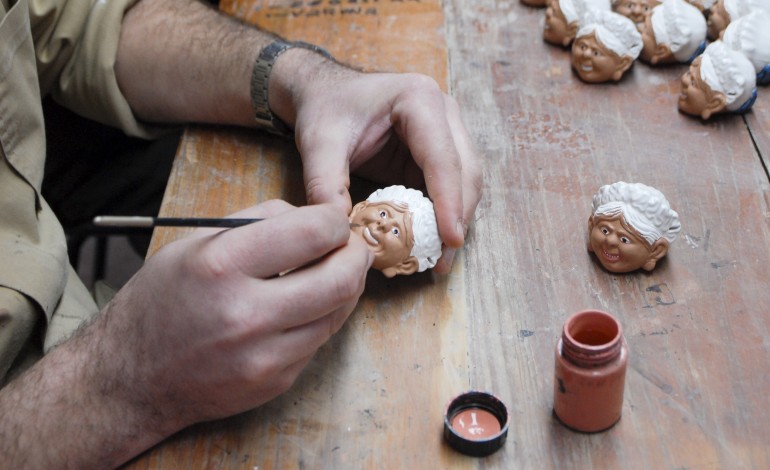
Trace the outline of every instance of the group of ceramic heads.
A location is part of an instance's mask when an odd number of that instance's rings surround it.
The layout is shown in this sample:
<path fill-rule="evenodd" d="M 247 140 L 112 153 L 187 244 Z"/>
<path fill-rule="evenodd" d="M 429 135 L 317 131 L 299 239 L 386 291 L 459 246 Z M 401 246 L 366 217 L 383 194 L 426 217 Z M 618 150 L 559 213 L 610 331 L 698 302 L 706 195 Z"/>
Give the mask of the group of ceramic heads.
<path fill-rule="evenodd" d="M 678 100 L 679 111 L 707 120 L 716 113 L 743 113 L 750 109 L 757 97 L 757 85 L 770 85 L 770 0 L 520 0 L 526 5 L 546 8 L 543 36 L 546 42 L 571 49 L 571 65 L 580 79 L 588 83 L 600 83 L 620 80 L 638 58 L 652 66 L 681 63 L 690 65 L 681 79 L 681 90 Z"/>

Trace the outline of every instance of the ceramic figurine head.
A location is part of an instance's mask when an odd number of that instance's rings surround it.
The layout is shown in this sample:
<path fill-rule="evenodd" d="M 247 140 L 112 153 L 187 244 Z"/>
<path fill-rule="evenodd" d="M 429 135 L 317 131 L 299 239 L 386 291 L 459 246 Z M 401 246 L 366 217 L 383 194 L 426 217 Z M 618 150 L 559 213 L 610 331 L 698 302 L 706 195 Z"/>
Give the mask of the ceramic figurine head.
<path fill-rule="evenodd" d="M 709 45 L 703 53 L 695 59 L 681 79 L 681 92 L 678 102 L 679 111 L 707 120 L 714 114 L 725 112 L 743 113 L 749 110 L 757 97 L 756 76 L 753 65 L 744 55 L 727 47 L 722 41 L 715 41 Z"/>
<path fill-rule="evenodd" d="M 673 211 L 663 194 L 655 188 L 639 183 L 618 182 L 613 184 L 602 186 L 597 194 L 593 196 L 592 211 L 588 224 L 589 230 L 588 250 L 594 253 L 604 268 L 611 272 L 622 273 L 634 271 L 641 268 L 647 271 L 653 270 L 659 260 L 665 256 L 670 245 L 675 239 L 681 228 L 677 212 Z"/>
<path fill-rule="evenodd" d="M 722 40 L 727 46 L 744 54 L 752 64 L 757 74 L 756 81 L 758 85 L 770 85 L 770 11 L 756 10 L 731 22 L 724 31 Z"/>
<path fill-rule="evenodd" d="M 584 18 L 584 22 L 578 31 L 572 46 L 571 54 L 573 67 L 582 80 L 591 83 L 605 82 L 610 80 L 618 81 L 632 65 L 642 49 L 642 38 L 633 23 L 626 17 L 610 11 L 598 11 L 589 11 Z"/>
<path fill-rule="evenodd" d="M 689 63 L 705 49 L 707 27 L 705 17 L 697 8 L 683 0 L 666 0 L 661 4 L 655 7 L 639 28 L 643 39 L 643 48 L 640 55 L 641 59 L 654 65 L 677 62 L 684 63 Z"/>
<path fill-rule="evenodd" d="M 610 0 L 552 0 L 548 3 L 545 15 L 544 40 L 555 45 L 568 46 L 574 39 L 583 17 L 588 10 L 610 10 Z"/>
<path fill-rule="evenodd" d="M 612 11 L 620 14 L 630 19 L 637 26 L 644 22 L 644 19 L 649 12 L 660 2 L 657 0 L 613 0 L 612 5 Z"/>
<path fill-rule="evenodd" d="M 362 237 L 376 257 L 372 267 L 381 271 L 389 278 L 398 274 L 405 275 L 434 267 L 441 254 L 441 243 L 432 202 L 419 191 L 401 186 L 391 186 L 376 191 L 363 201 L 354 206 L 349 217 L 351 224 L 358 224 L 350 229 Z"/>
<path fill-rule="evenodd" d="M 709 10 L 708 21 L 708 35 L 712 40 L 716 40 L 720 38 L 722 33 L 731 22 L 753 11 L 759 10 L 770 11 L 770 0 L 716 0 Z"/>

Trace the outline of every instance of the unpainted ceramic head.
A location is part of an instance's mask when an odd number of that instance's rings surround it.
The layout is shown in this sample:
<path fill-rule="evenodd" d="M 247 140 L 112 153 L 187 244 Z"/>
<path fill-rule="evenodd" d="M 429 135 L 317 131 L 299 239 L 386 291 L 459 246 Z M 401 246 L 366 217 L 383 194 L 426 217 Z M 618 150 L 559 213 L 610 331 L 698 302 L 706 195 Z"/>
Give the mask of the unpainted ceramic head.
<path fill-rule="evenodd" d="M 552 44 L 567 47 L 574 39 L 586 12 L 592 10 L 602 10 L 609 11 L 611 7 L 610 0 L 549 0 L 545 15 L 544 35 L 544 40 Z"/>
<path fill-rule="evenodd" d="M 372 267 L 381 271 L 388 277 L 411 274 L 434 267 L 441 254 L 441 243 L 432 202 L 419 191 L 401 186 L 391 186 L 375 191 L 365 200 L 354 206 L 349 217 L 352 231 L 361 236 L 375 257 Z"/>
<path fill-rule="evenodd" d="M 649 271 L 654 269 L 658 261 L 666 255 L 669 247 L 681 229 L 678 214 L 672 210 L 664 195 L 656 189 L 640 183 L 627 183 L 622 181 L 609 185 L 602 186 L 593 198 L 591 215 L 588 222 L 589 235 L 588 250 L 594 253 L 604 268 L 611 272 L 622 273 L 643 269 Z"/>
<path fill-rule="evenodd" d="M 689 63 L 706 48 L 706 19 L 698 9 L 684 0 L 666 0 L 661 4 L 657 6 L 647 15 L 643 24 L 639 27 L 644 45 L 640 56 L 642 60 L 654 65 L 678 62 L 683 63 Z"/>
<path fill-rule="evenodd" d="M 709 10 L 708 19 L 708 37 L 714 40 L 720 39 L 723 32 L 731 22 L 753 11 L 759 10 L 770 11 L 770 0 L 716 0 Z"/>
<path fill-rule="evenodd" d="M 634 24 L 638 26 L 643 23 L 646 16 L 656 5 L 660 3 L 659 0 L 613 0 L 612 5 L 612 11 L 620 14 L 630 19 Z"/>
<path fill-rule="evenodd" d="M 706 120 L 715 114 L 726 112 L 743 113 L 750 109 L 757 97 L 756 76 L 753 65 L 742 53 L 732 50 L 721 41 L 715 41 L 709 45 L 703 53 L 695 59 L 681 79 L 681 93 L 678 100 L 678 107 L 680 111 Z"/>
<path fill-rule="evenodd" d="M 642 38 L 631 20 L 619 14 L 609 11 L 591 11 L 586 14 L 583 25 L 578 31 L 572 46 L 571 54 L 573 67 L 582 80 L 589 83 L 599 83 L 612 80 L 617 82 L 631 66 L 640 53 L 642 46 Z"/>
<path fill-rule="evenodd" d="M 757 74 L 756 81 L 758 85 L 770 85 L 770 12 L 762 10 L 756 10 L 731 22 L 723 32 L 722 41 L 729 47 L 744 54 L 752 64 Z"/>

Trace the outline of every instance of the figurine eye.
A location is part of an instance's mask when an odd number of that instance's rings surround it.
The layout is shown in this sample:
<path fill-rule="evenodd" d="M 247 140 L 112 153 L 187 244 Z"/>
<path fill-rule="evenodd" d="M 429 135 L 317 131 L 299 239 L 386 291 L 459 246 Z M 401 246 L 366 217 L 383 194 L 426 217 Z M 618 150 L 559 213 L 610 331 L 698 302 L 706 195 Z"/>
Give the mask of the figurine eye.
<path fill-rule="evenodd" d="M 387 214 L 384 210 L 380 210 L 379 212 L 379 216 L 382 218 L 386 218 Z"/>
<path fill-rule="evenodd" d="M 630 244 L 631 242 L 631 240 L 629 238 L 625 237 L 621 237 L 620 240 L 623 244 Z"/>
<path fill-rule="evenodd" d="M 610 234 L 610 230 L 607 228 L 602 226 L 601 231 L 604 235 L 608 235 Z"/>
<path fill-rule="evenodd" d="M 397 228 L 395 227 L 391 229 L 391 232 L 394 236 L 399 237 L 400 237 L 400 230 Z"/>

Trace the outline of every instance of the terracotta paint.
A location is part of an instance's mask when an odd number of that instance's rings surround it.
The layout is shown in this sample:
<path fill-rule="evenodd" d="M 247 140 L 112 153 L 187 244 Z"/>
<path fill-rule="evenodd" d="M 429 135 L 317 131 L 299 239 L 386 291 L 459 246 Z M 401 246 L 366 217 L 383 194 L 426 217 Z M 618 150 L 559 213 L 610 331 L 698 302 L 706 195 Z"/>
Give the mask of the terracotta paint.
<path fill-rule="evenodd" d="M 564 324 L 562 336 L 557 342 L 555 354 L 554 399 L 554 413 L 561 422 L 572 429 L 585 432 L 598 432 L 609 428 L 620 419 L 622 409 L 625 377 L 628 354 L 620 323 L 608 313 L 595 310 L 585 310 L 572 315 Z"/>
<path fill-rule="evenodd" d="M 473 440 L 482 440 L 491 438 L 499 434 L 501 430 L 501 424 L 492 412 L 479 408 L 468 408 L 461 411 L 454 416 L 451 421 L 451 425 L 455 432 L 466 439 Z"/>

